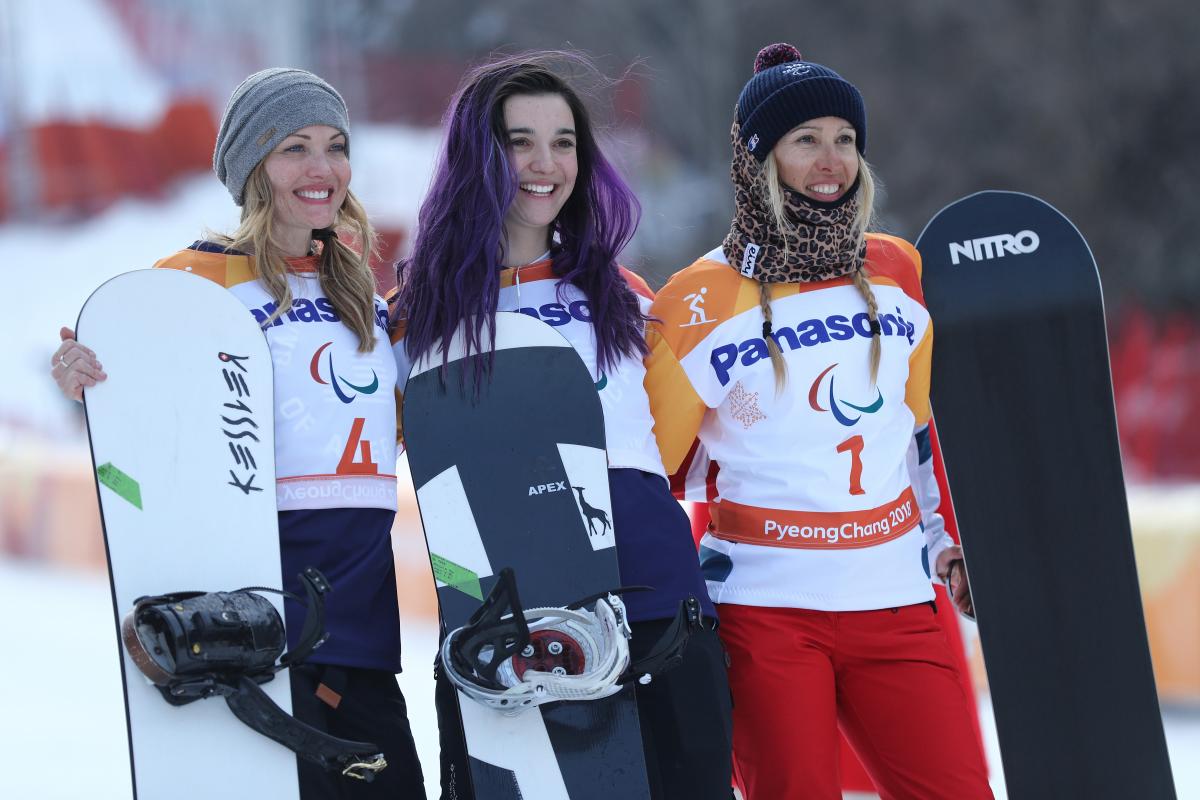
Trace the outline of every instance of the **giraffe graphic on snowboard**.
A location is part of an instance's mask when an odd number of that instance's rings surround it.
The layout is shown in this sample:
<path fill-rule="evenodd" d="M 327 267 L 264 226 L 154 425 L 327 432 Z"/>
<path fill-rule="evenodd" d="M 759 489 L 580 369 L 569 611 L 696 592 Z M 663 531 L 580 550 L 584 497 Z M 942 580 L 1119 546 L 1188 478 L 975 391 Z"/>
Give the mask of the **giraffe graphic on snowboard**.
<path fill-rule="evenodd" d="M 595 536 L 601 535 L 611 528 L 608 515 L 604 510 L 596 508 L 588 504 L 583 495 L 584 487 L 574 486 L 572 488 L 578 493 L 580 509 L 586 518 L 590 535 Z M 597 531 L 595 525 L 597 521 L 602 525 L 601 529 Z"/>

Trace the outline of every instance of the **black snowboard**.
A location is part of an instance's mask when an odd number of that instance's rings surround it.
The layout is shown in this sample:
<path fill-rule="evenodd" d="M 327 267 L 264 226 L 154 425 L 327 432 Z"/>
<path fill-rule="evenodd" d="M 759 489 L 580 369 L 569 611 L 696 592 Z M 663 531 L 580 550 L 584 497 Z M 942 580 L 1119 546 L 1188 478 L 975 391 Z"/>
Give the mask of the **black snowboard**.
<path fill-rule="evenodd" d="M 452 344 L 449 368 L 442 374 L 440 358 L 414 365 L 405 390 L 404 417 L 405 442 L 438 591 L 444 633 L 463 625 L 496 583 L 503 567 L 514 569 L 523 608 L 563 606 L 587 596 L 620 586 L 611 522 L 603 416 L 595 386 L 581 359 L 565 340 L 545 324 L 519 313 L 498 313 L 494 360 L 477 394 L 474 379 L 477 357 L 463 358 L 459 338 Z M 619 693 L 603 700 L 552 703 L 507 716 L 457 694 L 471 761 L 472 782 L 478 800 L 648 798 L 638 719 L 631 686 Z"/>
<path fill-rule="evenodd" d="M 1118 443 L 1101 287 L 1092 252 L 1075 226 L 1049 204 L 1026 194 L 990 190 L 966 197 L 938 212 L 916 242 L 924 263 L 924 292 L 935 327 L 932 399 L 972 587 L 1008 791 L 1012 798 L 1087 798 L 1091 800 L 1175 797 L 1143 616 Z"/>

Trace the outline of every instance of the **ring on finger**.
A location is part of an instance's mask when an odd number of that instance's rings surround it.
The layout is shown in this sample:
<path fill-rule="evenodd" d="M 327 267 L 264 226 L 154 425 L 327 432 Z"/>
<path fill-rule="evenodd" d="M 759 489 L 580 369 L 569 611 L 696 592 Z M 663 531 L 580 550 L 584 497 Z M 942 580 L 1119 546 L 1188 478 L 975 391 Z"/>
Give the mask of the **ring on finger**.
<path fill-rule="evenodd" d="M 69 362 L 65 360 L 65 356 L 61 354 L 58 358 L 58 363 L 62 365 L 65 368 L 69 368 L 70 364 Z"/>

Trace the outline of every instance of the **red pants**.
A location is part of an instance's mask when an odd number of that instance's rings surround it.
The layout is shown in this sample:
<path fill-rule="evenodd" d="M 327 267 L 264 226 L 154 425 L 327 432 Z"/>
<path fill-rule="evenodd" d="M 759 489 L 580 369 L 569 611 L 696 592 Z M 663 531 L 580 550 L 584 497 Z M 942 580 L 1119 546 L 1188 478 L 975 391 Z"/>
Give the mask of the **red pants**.
<path fill-rule="evenodd" d="M 861 612 L 831 612 L 719 604 L 720 634 L 730 659 L 729 682 L 734 697 L 734 778 L 746 800 L 841 800 L 838 727 L 843 731 L 873 780 L 883 800 L 989 800 L 993 797 L 972 724 L 971 705 L 931 604 Z"/>

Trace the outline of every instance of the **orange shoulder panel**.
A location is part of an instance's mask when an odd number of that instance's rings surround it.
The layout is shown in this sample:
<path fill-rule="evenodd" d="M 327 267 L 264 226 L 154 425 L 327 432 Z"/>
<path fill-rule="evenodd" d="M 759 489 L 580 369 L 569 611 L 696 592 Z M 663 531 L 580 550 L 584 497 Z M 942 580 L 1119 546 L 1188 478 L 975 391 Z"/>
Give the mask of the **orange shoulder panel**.
<path fill-rule="evenodd" d="M 643 278 L 632 271 L 624 267 L 619 267 L 620 274 L 632 290 L 637 294 L 652 301 L 655 297 L 653 292 Z"/>
<path fill-rule="evenodd" d="M 868 250 L 867 255 L 868 273 L 872 279 L 879 278 L 899 286 L 905 293 L 924 306 L 923 290 L 921 284 L 921 261 L 918 251 L 908 242 L 897 237 L 881 234 L 868 234 Z"/>
<path fill-rule="evenodd" d="M 682 358 L 711 333 L 715 326 L 729 319 L 746 308 L 757 303 L 757 284 L 747 281 L 726 264 L 706 259 L 701 259 L 674 275 L 658 293 L 651 310 L 664 339 L 677 358 Z"/>
<path fill-rule="evenodd" d="M 190 249 L 184 249 L 155 263 L 154 268 L 174 269 L 189 272 L 208 279 L 226 288 L 256 279 L 248 256 L 206 252 Z"/>
<path fill-rule="evenodd" d="M 553 260 L 548 259 L 524 266 L 504 268 L 500 273 L 500 289 L 507 288 L 515 284 L 518 274 L 521 282 L 525 283 L 556 278 L 553 268 Z"/>

